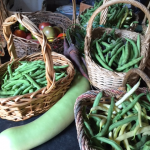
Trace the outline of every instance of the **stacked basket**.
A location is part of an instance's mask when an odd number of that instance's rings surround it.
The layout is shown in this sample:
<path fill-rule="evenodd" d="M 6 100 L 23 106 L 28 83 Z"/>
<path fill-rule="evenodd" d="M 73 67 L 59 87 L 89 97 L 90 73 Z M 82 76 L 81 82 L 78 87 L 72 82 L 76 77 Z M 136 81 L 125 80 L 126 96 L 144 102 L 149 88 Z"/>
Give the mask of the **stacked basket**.
<path fill-rule="evenodd" d="M 40 11 L 38 12 L 33 12 L 35 13 L 29 12 L 23 12 L 24 16 L 25 14 L 37 27 L 40 23 L 45 22 L 50 22 L 50 23 L 62 28 L 64 33 L 67 29 L 72 23 L 72 21 L 67 17 L 59 13 L 54 13 L 47 11 Z M 23 57 L 23 56 L 31 54 L 36 52 L 40 52 L 40 44 L 39 44 L 36 42 L 19 37 L 18 37 L 13 34 L 15 47 L 16 48 L 17 56 L 19 57 Z M 54 40 L 54 42 L 50 43 L 53 52 L 54 51 L 59 53 L 63 53 L 63 40 Z M 16 12 L 9 12 L 7 11 L 10 16 Z M 74 1 L 73 2 L 73 6 L 75 6 L 74 2 L 75 4 L 76 2 Z M 15 27 L 16 29 L 18 26 L 18 24 L 16 24 Z"/>
<path fill-rule="evenodd" d="M 44 60 L 45 63 L 46 73 L 47 86 L 38 90 L 38 91 L 32 93 L 5 98 L 0 98 L 0 117 L 6 119 L 16 121 L 24 120 L 29 118 L 35 115 L 37 115 L 46 111 L 51 107 L 64 95 L 70 84 L 73 78 L 75 73 L 74 68 L 72 64 L 67 58 L 60 54 L 54 53 L 56 52 L 51 52 L 51 48 L 47 43 L 46 37 L 42 34 L 41 33 L 37 27 L 25 16 L 18 13 L 14 15 L 13 15 L 6 19 L 4 23 L 3 24 L 3 32 L 7 42 L 8 51 L 12 61 L 7 62 L 4 64 L 0 66 L 0 74 L 1 78 L 6 72 L 8 64 L 12 64 L 12 70 L 16 69 L 20 63 L 18 62 L 23 61 L 27 61 Z M 27 56 L 25 56 L 21 58 L 16 58 L 16 53 L 14 45 L 12 31 L 11 33 L 10 26 L 13 24 L 18 21 L 26 27 L 38 40 L 41 45 L 42 53 L 38 53 Z M 67 76 L 57 81 L 55 81 L 55 73 L 53 68 L 53 64 L 62 66 L 63 65 L 68 65 L 68 67 L 66 71 L 67 72 Z M 2 77 L 0 82 L 1 84 L 2 82 Z"/>
<path fill-rule="evenodd" d="M 75 121 L 77 132 L 77 137 L 80 149 L 81 150 L 94 150 L 103 149 L 101 150 L 108 148 L 108 147 L 103 148 L 102 146 L 101 148 L 102 141 L 98 139 L 98 143 L 94 143 L 92 139 L 93 137 L 90 139 L 88 135 L 90 135 L 91 132 L 90 131 L 91 129 L 95 130 L 92 127 L 92 123 L 91 125 L 90 123 L 89 132 L 87 132 L 87 127 L 85 123 L 84 124 L 85 121 L 89 123 L 86 119 L 85 112 L 88 113 L 91 109 L 91 107 L 94 107 L 93 104 L 95 98 L 98 94 L 100 92 L 103 91 L 103 95 L 98 105 L 98 106 L 102 106 L 106 107 L 105 103 L 106 104 L 111 104 L 110 97 L 114 97 L 115 100 L 118 100 L 119 97 L 121 97 L 126 94 L 126 90 L 125 86 L 129 76 L 134 72 L 141 76 L 141 77 L 147 84 L 148 88 L 144 87 L 145 88 L 139 88 L 135 91 L 138 93 L 145 93 L 149 92 L 150 86 L 150 80 L 142 71 L 137 69 L 133 69 L 128 72 L 126 77 L 123 83 L 123 87 L 118 89 L 105 89 L 104 92 L 103 89 L 99 89 L 97 92 L 96 90 L 94 91 L 92 90 L 85 93 L 81 95 L 77 98 L 75 103 L 74 110 Z M 114 148 L 115 143 L 116 142 L 119 146 L 120 144 L 120 143 L 115 141 L 114 136 L 114 132 L 111 136 L 111 133 L 108 137 L 110 138 L 106 138 L 110 145 Z M 95 114 L 91 114 L 94 116 L 101 119 L 101 121 L 105 118 L 101 117 L 105 114 L 99 115 Z M 105 140 L 104 144 L 108 143 Z M 99 144 L 97 146 L 93 145 L 95 144 Z M 98 124 L 98 127 L 100 127 L 100 124 Z M 133 139 L 132 138 L 132 142 L 131 145 L 133 143 Z M 111 140 L 114 141 L 114 142 L 110 142 Z M 118 135 L 119 137 L 119 133 L 118 131 Z M 108 129 L 110 127 L 109 125 Z M 119 149 L 122 150 L 122 148 Z M 105 105 L 100 105 L 103 104 Z M 103 109 L 98 109 L 101 110 Z M 143 145 L 145 144 L 144 142 Z"/>
<path fill-rule="evenodd" d="M 145 14 L 147 17 L 149 21 L 150 19 L 150 17 L 149 12 L 144 5 L 136 1 L 130 0 L 111 0 L 100 7 L 94 12 L 90 19 L 88 23 L 87 29 L 87 33 L 85 39 L 84 47 L 85 59 L 87 67 L 89 77 L 92 85 L 99 89 L 113 88 L 115 87 L 116 88 L 121 86 L 123 81 L 126 74 L 127 73 L 121 72 L 110 71 L 96 64 L 92 59 L 90 53 L 90 45 L 92 40 L 98 38 L 100 38 L 104 33 L 105 32 L 110 32 L 111 29 L 107 28 L 102 28 L 100 27 L 93 30 L 92 29 L 92 25 L 93 21 L 97 14 L 106 8 L 114 4 L 121 3 L 125 3 L 133 5 L 136 7 L 140 8 Z M 150 28 L 148 28 L 148 30 L 145 36 L 140 35 L 141 43 L 141 56 L 143 56 L 143 58 L 140 63 L 139 65 L 139 69 L 144 70 L 145 66 L 146 66 L 146 62 L 148 58 L 149 44 L 150 36 L 149 38 Z M 121 30 L 117 29 L 116 28 L 115 33 L 118 37 L 125 38 L 125 37 L 133 40 L 137 39 L 138 34 L 134 32 L 125 30 Z M 134 85 L 138 78 L 138 76 L 134 74 L 132 74 L 129 79 L 129 83 L 132 85 Z"/>

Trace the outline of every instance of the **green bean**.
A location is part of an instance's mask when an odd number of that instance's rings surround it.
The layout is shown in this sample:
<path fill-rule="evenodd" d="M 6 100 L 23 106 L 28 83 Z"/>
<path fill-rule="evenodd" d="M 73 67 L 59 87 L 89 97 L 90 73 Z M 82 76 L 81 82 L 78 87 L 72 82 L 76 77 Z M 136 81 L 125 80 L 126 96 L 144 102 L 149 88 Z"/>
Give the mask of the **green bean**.
<path fill-rule="evenodd" d="M 124 58 L 125 49 L 123 47 L 122 53 L 119 60 L 118 65 L 118 67 L 122 66 L 123 56 Z"/>
<path fill-rule="evenodd" d="M 142 137 L 140 141 L 133 146 L 133 150 L 140 150 L 140 148 L 144 145 L 147 140 L 147 137 L 149 136 L 146 135 Z"/>
<path fill-rule="evenodd" d="M 7 67 L 10 78 L 12 78 L 12 71 L 10 66 L 9 63 Z"/>
<path fill-rule="evenodd" d="M 138 56 L 138 49 L 134 41 L 130 39 L 126 38 L 125 39 L 130 42 L 133 47 L 134 52 L 134 56 L 133 59 L 137 58 Z"/>
<path fill-rule="evenodd" d="M 106 65 L 96 53 L 95 52 L 95 56 L 99 63 L 105 68 L 111 71 L 113 71 L 110 67 Z"/>
<path fill-rule="evenodd" d="M 28 88 L 24 89 L 25 90 L 21 93 L 24 94 L 28 93 L 31 88 L 33 88 L 33 86 L 31 84 Z"/>
<path fill-rule="evenodd" d="M 4 85 L 6 83 L 8 79 L 8 75 L 6 74 L 3 80 L 4 80 Z"/>
<path fill-rule="evenodd" d="M 31 89 L 30 88 L 29 93 L 33 93 L 34 91 L 35 90 Z"/>
<path fill-rule="evenodd" d="M 100 137 L 105 136 L 107 133 L 109 127 L 111 123 L 111 119 L 114 106 L 114 97 L 111 98 L 111 103 L 110 107 L 108 111 L 107 121 L 104 128 L 103 128 L 101 132 L 96 135 L 97 138 L 97 136 Z"/>
<path fill-rule="evenodd" d="M 19 84 L 15 84 L 12 88 L 12 90 L 14 90 L 22 85 L 22 83 L 17 83 Z"/>
<path fill-rule="evenodd" d="M 18 95 L 21 91 L 28 87 L 28 85 L 24 85 L 22 86 L 17 90 L 16 91 L 13 95 L 14 96 Z"/>
<path fill-rule="evenodd" d="M 7 88 L 14 85 L 18 83 L 27 84 L 25 85 L 30 85 L 28 81 L 24 80 L 19 80 L 15 81 L 17 80 L 12 80 L 11 82 L 7 84 L 4 88 Z"/>
<path fill-rule="evenodd" d="M 94 136 L 93 132 L 90 126 L 87 121 L 84 120 L 85 131 L 86 131 L 88 137 L 91 138 Z"/>
<path fill-rule="evenodd" d="M 114 48 L 111 53 L 111 55 L 112 57 L 123 44 L 122 42 L 121 42 L 117 44 Z"/>
<path fill-rule="evenodd" d="M 121 38 L 117 39 L 115 43 L 109 45 L 111 46 L 109 47 L 104 50 L 103 49 L 103 53 L 105 53 L 111 50 L 119 43 L 121 39 L 119 39 Z"/>
<path fill-rule="evenodd" d="M 109 59 L 109 53 L 107 53 L 106 58 L 106 62 L 108 65 Z"/>
<path fill-rule="evenodd" d="M 150 141 L 148 141 L 144 144 L 144 148 L 141 150 L 149 150 L 150 148 Z"/>
<path fill-rule="evenodd" d="M 107 48 L 111 47 L 109 46 L 111 45 L 103 41 L 99 44 L 101 44 Z"/>
<path fill-rule="evenodd" d="M 123 23 L 127 17 L 129 13 L 129 10 L 127 6 L 125 6 L 126 10 L 126 12 L 121 22 L 120 27 L 120 29 Z"/>
<path fill-rule="evenodd" d="M 124 47 L 124 45 L 120 47 L 116 53 L 116 54 L 113 55 L 110 60 L 108 65 L 111 67 L 114 60 L 117 56 L 122 50 Z"/>
<path fill-rule="evenodd" d="M 112 21 L 116 13 L 116 9 L 115 9 L 112 14 L 111 17 L 108 18 L 108 21 Z"/>
<path fill-rule="evenodd" d="M 92 107 L 94 107 L 98 106 L 103 95 L 103 92 L 99 92 L 96 97 L 95 99 Z M 96 114 L 97 113 L 96 109 L 95 111 L 92 111 L 92 114 Z"/>
<path fill-rule="evenodd" d="M 98 54 L 104 62 L 106 62 L 102 52 L 102 48 L 101 47 L 96 40 L 96 47 Z"/>
<path fill-rule="evenodd" d="M 124 58 L 122 62 L 122 65 L 126 64 L 128 62 L 129 56 L 129 42 L 127 41 L 125 45 L 125 51 Z"/>
<path fill-rule="evenodd" d="M 146 96 L 148 101 L 150 102 L 150 93 L 147 93 Z"/>
<path fill-rule="evenodd" d="M 137 64 L 143 57 L 143 56 L 140 57 L 135 59 L 127 63 L 122 66 L 117 68 L 116 70 L 119 71 L 121 71 L 127 68 L 132 66 L 133 65 Z"/>
<path fill-rule="evenodd" d="M 140 56 L 141 49 L 140 51 L 141 48 L 140 37 L 140 36 L 138 33 L 137 40 L 137 47 L 139 55 L 137 56 Z"/>
<path fill-rule="evenodd" d="M 123 150 L 121 146 L 119 145 L 114 141 L 104 137 L 95 137 L 93 138 L 92 139 L 92 140 L 96 139 L 102 142 L 106 143 L 110 145 L 116 150 Z"/>
<path fill-rule="evenodd" d="M 38 70 L 32 74 L 31 73 L 31 77 L 35 77 L 40 75 L 46 72 L 44 71 L 46 70 Z"/>
<path fill-rule="evenodd" d="M 131 122 L 135 120 L 137 120 L 138 117 L 137 114 L 136 115 L 129 117 L 125 118 L 125 119 L 112 124 L 109 128 L 109 132 L 113 130 L 115 128 L 124 124 Z"/>
<path fill-rule="evenodd" d="M 65 74 L 65 73 L 64 71 L 61 75 L 57 76 L 56 75 L 55 81 L 57 81 L 62 78 Z"/>
<path fill-rule="evenodd" d="M 38 79 L 45 76 L 45 72 L 42 73 L 38 76 L 35 77 L 35 79 Z"/>
<path fill-rule="evenodd" d="M 41 88 L 29 75 L 25 74 L 24 73 L 25 76 L 33 85 L 34 86 L 38 89 L 42 89 Z"/>
<path fill-rule="evenodd" d="M 46 80 L 46 77 L 41 78 L 34 81 L 36 82 L 41 82 Z"/>
<path fill-rule="evenodd" d="M 55 70 L 67 68 L 69 65 L 57 66 L 54 65 L 53 67 L 54 69 Z"/>
<path fill-rule="evenodd" d="M 14 93 L 14 91 L 1 91 L 0 89 L 0 96 L 11 95 L 15 94 Z"/>
<path fill-rule="evenodd" d="M 134 106 L 138 101 L 141 97 L 145 95 L 146 94 L 142 93 L 140 94 L 128 105 L 129 106 L 119 112 L 115 117 L 113 120 L 114 123 L 115 121 L 120 119 L 124 114 L 132 108 L 134 107 Z"/>

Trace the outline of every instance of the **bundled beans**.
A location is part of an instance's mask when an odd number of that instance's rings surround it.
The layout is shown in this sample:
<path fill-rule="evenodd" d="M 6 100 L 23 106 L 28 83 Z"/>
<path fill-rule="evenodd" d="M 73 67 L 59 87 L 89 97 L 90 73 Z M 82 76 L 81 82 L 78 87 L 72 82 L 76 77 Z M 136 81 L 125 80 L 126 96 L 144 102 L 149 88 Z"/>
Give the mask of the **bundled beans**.
<path fill-rule="evenodd" d="M 150 131 L 150 127 L 149 123 L 150 119 L 149 115 L 148 115 L 150 111 L 150 93 L 142 93 L 138 94 L 135 92 L 139 85 L 140 85 L 140 80 L 132 89 L 127 83 L 127 93 L 124 95 L 119 99 L 115 97 L 103 97 L 103 92 L 98 93 L 98 94 L 95 99 L 91 108 L 84 106 L 82 110 L 82 114 L 84 122 L 84 131 L 89 141 L 89 145 L 93 148 L 100 150 L 111 149 L 111 147 L 116 150 L 141 150 L 150 149 L 150 136 L 149 138 Z M 108 100 L 108 98 L 111 103 L 110 105 L 108 104 L 100 103 L 100 101 L 104 98 Z M 144 96 L 146 99 L 142 100 Z"/>
<path fill-rule="evenodd" d="M 0 94 L 0 98 L 3 98 L 11 96 L 22 95 L 29 93 L 35 92 L 36 91 L 47 85 L 47 82 L 45 72 L 45 64 L 43 61 L 37 60 L 39 61 L 26 62 L 28 61 L 20 61 L 21 65 L 13 71 L 12 72 L 11 65 L 8 65 L 7 70 L 3 78 L 3 83 L 1 86 Z M 55 74 L 55 81 L 57 81 L 66 76 L 66 71 L 65 71 L 68 66 L 69 65 L 64 65 L 66 66 L 54 66 Z"/>
<path fill-rule="evenodd" d="M 97 39 L 93 40 L 92 45 L 91 55 L 93 59 L 96 63 L 100 65 L 106 69 L 111 70 L 109 71 L 126 72 L 128 71 L 132 68 L 137 68 L 140 61 L 143 57 L 144 56 L 140 56 L 140 36 L 138 35 L 136 43 L 134 40 L 132 40 L 127 38 L 123 39 L 121 38 L 117 38 L 115 34 L 115 29 L 114 29 L 109 33 L 107 35 L 106 31 L 100 39 Z"/>
<path fill-rule="evenodd" d="M 137 23 L 138 25 L 138 21 L 134 21 L 136 20 L 136 17 L 131 8 L 130 10 L 125 4 L 119 3 L 120 4 L 115 4 L 111 6 L 109 6 L 106 21 L 107 22 L 103 25 L 101 26 L 108 27 L 112 28 L 112 27 L 120 29 L 128 29 L 134 27 Z M 103 0 L 98 3 L 95 3 L 94 7 L 86 10 L 87 11 L 80 15 L 80 24 L 84 27 L 86 27 L 89 20 L 96 9 L 100 7 L 103 3 Z M 95 18 L 93 24 L 93 28 L 99 27 L 100 17 L 101 13 L 99 13 Z"/>

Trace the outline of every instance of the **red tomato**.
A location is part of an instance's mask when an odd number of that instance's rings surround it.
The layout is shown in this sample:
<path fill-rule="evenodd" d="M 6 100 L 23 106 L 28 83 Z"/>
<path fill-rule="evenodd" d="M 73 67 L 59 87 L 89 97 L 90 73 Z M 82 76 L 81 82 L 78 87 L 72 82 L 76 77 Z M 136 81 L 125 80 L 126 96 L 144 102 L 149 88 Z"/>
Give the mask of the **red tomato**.
<path fill-rule="evenodd" d="M 22 38 L 26 38 L 26 33 L 24 31 L 20 30 L 15 30 L 13 34 L 17 36 Z"/>
<path fill-rule="evenodd" d="M 39 24 L 39 29 L 42 30 L 45 28 L 43 27 L 50 26 L 51 26 L 50 23 L 47 22 L 43 22 Z"/>

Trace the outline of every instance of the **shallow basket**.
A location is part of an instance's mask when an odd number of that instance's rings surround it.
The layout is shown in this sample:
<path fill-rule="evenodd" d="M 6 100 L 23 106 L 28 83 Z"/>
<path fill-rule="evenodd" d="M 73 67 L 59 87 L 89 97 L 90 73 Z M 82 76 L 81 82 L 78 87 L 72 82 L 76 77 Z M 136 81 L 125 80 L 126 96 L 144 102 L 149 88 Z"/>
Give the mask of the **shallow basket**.
<path fill-rule="evenodd" d="M 12 17 L 7 18 L 3 24 L 3 32 L 5 37 L 7 41 L 7 45 L 9 54 L 11 57 L 11 61 L 7 62 L 4 64 L 0 66 L 0 77 L 2 77 L 7 70 L 7 66 L 12 63 L 12 69 L 14 69 L 18 67 L 19 63 L 19 61 L 25 61 L 44 60 L 45 63 L 46 73 L 47 86 L 35 92 L 23 95 L 20 95 L 12 97 L 4 98 L 0 98 L 0 116 L 1 118 L 10 120 L 14 121 L 18 121 L 25 120 L 33 116 L 43 113 L 52 107 L 65 93 L 69 87 L 70 84 L 74 77 L 75 71 L 73 66 L 71 62 L 64 56 L 60 54 L 53 52 L 51 54 L 51 47 L 47 44 L 47 40 L 46 38 L 32 22 L 25 16 L 18 13 L 17 14 L 10 16 Z M 10 29 L 10 25 L 14 24 L 17 20 L 18 21 L 24 25 L 38 40 L 41 45 L 42 53 L 38 53 L 22 57 L 23 58 L 17 58 L 16 56 L 16 52 L 14 46 L 13 40 L 13 36 Z M 67 69 L 66 68 L 67 74 L 67 76 L 61 79 L 56 82 L 55 79 L 55 73 L 53 68 L 53 64 L 58 65 L 69 65 Z M 2 83 L 2 79 L 1 78 L 0 83 Z"/>
<path fill-rule="evenodd" d="M 148 88 L 144 87 L 145 88 L 138 88 L 136 92 L 139 93 L 147 93 L 147 91 L 150 92 L 150 80 L 141 70 L 137 69 L 133 69 L 129 71 L 124 81 L 123 85 L 124 86 L 117 89 L 116 88 L 112 89 L 107 89 L 103 90 L 103 89 L 98 90 L 94 90 L 88 91 L 85 93 L 79 96 L 76 100 L 74 107 L 74 111 L 75 121 L 77 133 L 77 137 L 80 149 L 81 150 L 98 150 L 94 148 L 92 148 L 89 144 L 89 140 L 84 131 L 84 122 L 82 114 L 84 105 L 85 106 L 89 106 L 88 107 L 89 110 L 93 105 L 94 100 L 99 92 L 103 91 L 103 97 L 100 101 L 100 103 L 111 104 L 110 97 L 114 96 L 116 100 L 121 96 L 122 96 L 126 93 L 125 89 L 125 85 L 127 81 L 128 78 L 132 72 L 139 74 L 142 78 L 147 84 Z"/>
<path fill-rule="evenodd" d="M 139 8 L 145 13 L 149 20 L 150 20 L 150 16 L 148 11 L 145 6 L 133 0 L 121 0 L 123 1 L 117 0 L 112 0 L 108 2 L 107 2 L 96 10 L 91 17 L 88 23 L 87 29 L 87 33 L 85 39 L 84 47 L 85 59 L 89 77 L 92 85 L 99 89 L 114 88 L 114 87 L 117 88 L 121 86 L 123 81 L 126 74 L 126 73 L 111 71 L 108 70 L 100 66 L 93 61 L 90 54 L 90 44 L 92 39 L 99 38 L 102 36 L 105 31 L 108 32 L 112 31 L 111 30 L 110 28 L 102 28 L 100 27 L 93 30 L 92 29 L 92 24 L 94 19 L 97 14 L 107 7 L 108 7 L 111 5 L 119 3 L 128 3 L 133 5 Z M 150 38 L 148 33 L 150 32 L 150 28 L 149 27 L 147 34 L 144 36 L 140 35 L 141 43 L 141 56 L 143 56 L 143 58 L 140 63 L 139 65 L 139 69 L 144 70 L 145 66 L 146 66 L 146 62 L 148 58 L 149 44 L 149 42 L 148 42 Z M 119 37 L 125 38 L 126 37 L 131 39 L 136 40 L 137 38 L 138 33 L 133 32 L 131 31 L 116 29 L 115 32 L 115 34 Z M 137 81 L 138 77 L 137 75 L 132 74 L 132 76 L 130 76 L 129 82 L 132 86 Z"/>

